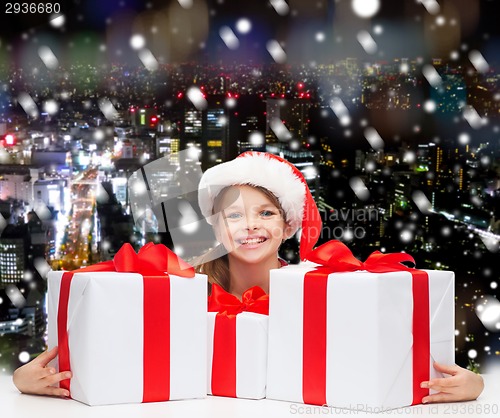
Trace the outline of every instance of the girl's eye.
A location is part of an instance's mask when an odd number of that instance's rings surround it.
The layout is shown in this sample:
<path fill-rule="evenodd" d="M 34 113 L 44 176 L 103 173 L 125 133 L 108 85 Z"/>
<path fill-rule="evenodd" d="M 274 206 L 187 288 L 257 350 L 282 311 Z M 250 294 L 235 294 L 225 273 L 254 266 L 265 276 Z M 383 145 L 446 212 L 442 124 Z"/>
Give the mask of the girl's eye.
<path fill-rule="evenodd" d="M 238 219 L 242 216 L 241 213 L 235 212 L 233 212 L 226 215 L 227 220 L 228 219 Z"/>
<path fill-rule="evenodd" d="M 267 210 L 263 210 L 262 212 L 261 210 L 261 216 L 268 217 L 273 216 L 275 213 L 271 211 Z"/>

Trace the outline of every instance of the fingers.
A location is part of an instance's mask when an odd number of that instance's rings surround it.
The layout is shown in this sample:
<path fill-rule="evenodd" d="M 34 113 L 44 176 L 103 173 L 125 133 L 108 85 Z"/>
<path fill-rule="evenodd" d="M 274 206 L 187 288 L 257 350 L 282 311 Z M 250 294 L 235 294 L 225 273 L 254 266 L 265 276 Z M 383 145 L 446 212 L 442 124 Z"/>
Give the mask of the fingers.
<path fill-rule="evenodd" d="M 40 378 L 44 378 L 48 376 L 54 375 L 56 372 L 56 370 L 54 368 L 50 367 L 39 368 L 39 376 Z"/>
<path fill-rule="evenodd" d="M 426 382 L 422 382 L 421 385 L 422 388 L 428 388 L 433 390 L 440 391 L 459 386 L 460 381 L 459 383 L 456 378 L 451 377 L 447 378 L 440 378 L 432 379 Z"/>
<path fill-rule="evenodd" d="M 436 394 L 427 396 L 422 399 L 422 403 L 426 404 L 429 403 L 453 402 L 459 400 L 456 395 L 447 393 L 438 393 Z"/>
<path fill-rule="evenodd" d="M 66 398 L 70 396 L 70 392 L 66 390 L 61 388 L 51 387 L 46 387 L 39 393 L 42 395 L 55 396 L 62 397 Z"/>
<path fill-rule="evenodd" d="M 448 374 L 453 376 L 453 375 L 457 374 L 460 369 L 459 366 L 455 365 L 446 365 L 436 362 L 435 361 L 433 365 L 435 370 L 439 372 Z"/>
<path fill-rule="evenodd" d="M 50 361 L 54 359 L 57 355 L 58 350 L 56 346 L 51 349 L 44 352 L 34 359 L 33 362 L 40 365 L 40 366 L 45 367 Z"/>
<path fill-rule="evenodd" d="M 63 380 L 70 379 L 72 376 L 71 372 L 63 372 L 51 375 L 50 375 L 44 378 L 44 385 L 51 386 L 56 384 Z"/>

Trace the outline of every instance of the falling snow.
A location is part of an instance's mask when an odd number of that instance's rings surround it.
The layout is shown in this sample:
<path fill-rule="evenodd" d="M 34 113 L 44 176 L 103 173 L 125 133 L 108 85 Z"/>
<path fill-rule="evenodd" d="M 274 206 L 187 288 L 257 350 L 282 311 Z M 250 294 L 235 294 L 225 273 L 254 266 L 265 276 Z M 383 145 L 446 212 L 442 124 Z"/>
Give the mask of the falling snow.
<path fill-rule="evenodd" d="M 193 86 L 188 89 L 187 94 L 188 99 L 189 99 L 198 110 L 205 110 L 208 104 L 203 94 L 199 88 L 195 86 Z"/>
<path fill-rule="evenodd" d="M 361 200 L 368 200 L 370 196 L 370 192 L 369 191 L 365 185 L 362 179 L 358 177 L 353 177 L 349 180 L 349 184 L 351 188 L 357 197 Z"/>
<path fill-rule="evenodd" d="M 429 14 L 435 15 L 435 14 L 439 13 L 440 9 L 440 7 L 439 3 L 435 0 L 416 0 L 419 2 L 424 6 Z"/>
<path fill-rule="evenodd" d="M 64 15 L 52 15 L 50 18 L 49 22 L 52 27 L 57 28 L 61 28 L 65 25 L 66 19 Z"/>
<path fill-rule="evenodd" d="M 50 115 L 54 115 L 58 113 L 59 109 L 59 104 L 54 100 L 48 100 L 44 102 L 43 106 L 43 110 Z"/>
<path fill-rule="evenodd" d="M 286 54 L 282 47 L 281 46 L 278 41 L 274 40 L 271 40 L 267 42 L 266 47 L 267 50 L 276 63 L 278 63 L 282 64 L 286 62 L 287 58 Z"/>
<path fill-rule="evenodd" d="M 255 147 L 259 147 L 263 146 L 265 142 L 265 138 L 263 134 L 261 132 L 255 131 L 250 134 L 248 139 L 251 145 Z"/>
<path fill-rule="evenodd" d="M 155 56 L 153 54 L 149 49 L 143 48 L 138 52 L 138 56 L 141 61 L 146 68 L 150 71 L 154 71 L 158 69 L 159 67 L 159 63 Z"/>
<path fill-rule="evenodd" d="M 130 46 L 135 50 L 139 50 L 145 47 L 146 43 L 146 40 L 143 35 L 138 34 L 134 34 L 130 39 Z"/>
<path fill-rule="evenodd" d="M 367 54 L 373 54 L 377 52 L 377 45 L 375 41 L 369 32 L 363 30 L 357 33 L 357 39 L 360 44 Z"/>
<path fill-rule="evenodd" d="M 28 93 L 23 92 L 19 94 L 18 99 L 19 103 L 27 115 L 31 116 L 33 118 L 37 118 L 39 115 L 38 107 L 32 98 Z"/>
<path fill-rule="evenodd" d="M 270 127 L 276 136 L 280 141 L 287 141 L 291 139 L 292 135 L 288 129 L 279 118 L 275 117 L 271 119 L 270 123 Z"/>
<path fill-rule="evenodd" d="M 284 16 L 288 14 L 290 9 L 286 1 L 284 0 L 270 0 L 270 2 L 272 6 L 279 15 Z"/>
<path fill-rule="evenodd" d="M 369 18 L 373 17 L 377 13 L 380 8 L 380 0 L 352 0 L 352 8 L 354 12 L 358 17 L 365 18 Z"/>
<path fill-rule="evenodd" d="M 432 208 L 432 204 L 431 203 L 423 192 L 417 190 L 412 194 L 412 198 L 419 210 L 424 214 L 429 213 Z"/>
<path fill-rule="evenodd" d="M 478 129 L 482 127 L 487 121 L 486 119 L 483 120 L 474 107 L 470 105 L 468 105 L 464 107 L 463 114 L 464 119 L 466 120 L 473 129 Z"/>
<path fill-rule="evenodd" d="M 490 68 L 489 65 L 483 56 L 480 52 L 476 50 L 473 50 L 469 52 L 469 58 L 471 62 L 478 72 L 483 73 L 487 72 Z"/>
<path fill-rule="evenodd" d="M 246 18 L 240 18 L 236 23 L 236 28 L 238 32 L 242 34 L 246 34 L 250 32 L 252 28 L 252 24 L 250 20 Z"/>
<path fill-rule="evenodd" d="M 19 353 L 18 358 L 21 363 L 27 363 L 30 359 L 30 354 L 28 352 L 24 351 Z"/>
<path fill-rule="evenodd" d="M 235 34 L 231 28 L 227 26 L 224 26 L 220 28 L 219 33 L 220 36 L 223 41 L 229 49 L 234 50 L 238 49 L 240 44 L 238 37 Z"/>
<path fill-rule="evenodd" d="M 371 146 L 374 150 L 379 150 L 384 148 L 384 142 L 382 138 L 379 134 L 376 129 L 372 127 L 369 127 L 364 130 L 364 135 L 367 140 Z"/>
<path fill-rule="evenodd" d="M 115 120 L 118 116 L 118 113 L 112 102 L 108 99 L 107 98 L 103 98 L 101 99 L 100 99 L 98 104 L 99 108 L 106 118 L 107 119 L 111 121 Z"/>
<path fill-rule="evenodd" d="M 435 87 L 439 87 L 442 83 L 442 79 L 441 77 L 435 68 L 431 65 L 425 65 L 422 70 L 424 76 L 431 86 Z"/>

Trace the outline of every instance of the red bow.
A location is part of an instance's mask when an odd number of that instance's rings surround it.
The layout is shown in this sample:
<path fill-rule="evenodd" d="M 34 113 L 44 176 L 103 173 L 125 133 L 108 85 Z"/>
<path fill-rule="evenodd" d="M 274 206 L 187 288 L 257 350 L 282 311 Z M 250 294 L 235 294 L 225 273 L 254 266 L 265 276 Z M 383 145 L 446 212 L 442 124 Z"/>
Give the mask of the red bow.
<path fill-rule="evenodd" d="M 208 299 L 208 312 L 217 312 L 222 314 L 233 315 L 243 312 L 252 312 L 267 315 L 269 314 L 269 295 L 266 294 L 263 289 L 257 286 L 250 288 L 243 293 L 241 301 L 235 296 L 227 292 L 218 285 L 213 283 L 211 294 Z"/>
<path fill-rule="evenodd" d="M 308 254 L 307 259 L 329 269 L 332 272 L 341 272 L 361 270 L 377 273 L 407 270 L 413 270 L 402 264 L 403 261 L 408 261 L 415 264 L 413 257 L 406 253 L 392 253 L 384 254 L 379 251 L 375 251 L 363 262 L 354 257 L 350 249 L 344 244 L 337 240 L 332 240 L 314 249 Z"/>
<path fill-rule="evenodd" d="M 134 272 L 139 273 L 145 276 L 164 275 L 166 273 L 188 278 L 191 278 L 195 276 L 194 268 L 184 261 L 168 248 L 162 244 L 155 244 L 150 242 L 139 249 L 137 254 L 130 243 L 125 243 L 115 255 L 113 260 L 103 262 L 74 271 L 75 272 L 107 271 L 126 272 Z"/>

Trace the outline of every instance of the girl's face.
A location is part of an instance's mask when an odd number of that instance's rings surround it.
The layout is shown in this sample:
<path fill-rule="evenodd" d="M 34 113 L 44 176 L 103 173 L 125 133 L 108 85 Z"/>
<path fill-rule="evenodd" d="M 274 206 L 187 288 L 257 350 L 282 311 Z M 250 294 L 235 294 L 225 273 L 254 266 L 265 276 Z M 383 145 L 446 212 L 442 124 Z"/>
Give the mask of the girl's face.
<path fill-rule="evenodd" d="M 241 261 L 252 264 L 261 262 L 271 257 L 276 258 L 278 249 L 283 240 L 289 237 L 290 229 L 283 217 L 280 209 L 261 191 L 251 186 L 243 185 L 241 186 L 232 186 L 226 190 L 218 203 L 218 217 L 215 227 L 216 236 L 228 252 L 229 257 L 234 257 Z"/>

